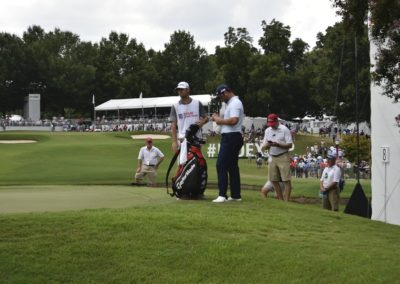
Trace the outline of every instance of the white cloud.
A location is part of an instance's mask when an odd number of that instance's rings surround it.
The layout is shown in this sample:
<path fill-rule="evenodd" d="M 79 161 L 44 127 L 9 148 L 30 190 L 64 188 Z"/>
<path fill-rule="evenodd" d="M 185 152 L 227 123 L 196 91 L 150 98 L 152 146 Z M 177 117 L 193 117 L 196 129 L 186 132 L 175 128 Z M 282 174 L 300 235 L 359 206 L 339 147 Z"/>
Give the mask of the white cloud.
<path fill-rule="evenodd" d="M 282 0 L 278 1 L 270 0 L 223 0 L 219 1 L 211 0 L 122 0 L 23 0 L 0 0 L 0 32 L 16 33 L 19 37 L 29 26 L 39 25 L 47 31 L 57 28 L 70 31 L 80 36 L 81 40 L 96 42 L 100 41 L 102 37 L 107 37 L 111 31 L 126 33 L 132 38 L 136 38 L 139 42 L 143 42 L 146 48 L 163 49 L 164 44 L 168 42 L 171 34 L 177 30 L 189 31 L 194 37 L 197 44 L 207 49 L 209 53 L 213 53 L 216 45 L 223 45 L 224 41 L 223 35 L 227 31 L 229 26 L 236 28 L 243 27 L 247 28 L 254 40 L 255 45 L 262 34 L 261 21 L 265 20 L 268 24 L 274 18 L 291 27 L 292 39 L 298 36 L 314 47 L 317 32 L 323 32 L 338 19 L 334 17 L 335 13 L 330 0 Z"/>
<path fill-rule="evenodd" d="M 335 10 L 332 6 L 332 2 L 328 0 L 319 1 L 315 0 L 303 0 L 301 1 L 291 1 L 291 4 L 286 11 L 282 18 L 283 22 L 291 27 L 292 40 L 296 38 L 300 38 L 306 42 L 312 47 L 315 46 L 317 32 L 325 33 L 326 28 L 333 25 L 335 22 L 340 21 L 340 18 L 335 15 Z"/>

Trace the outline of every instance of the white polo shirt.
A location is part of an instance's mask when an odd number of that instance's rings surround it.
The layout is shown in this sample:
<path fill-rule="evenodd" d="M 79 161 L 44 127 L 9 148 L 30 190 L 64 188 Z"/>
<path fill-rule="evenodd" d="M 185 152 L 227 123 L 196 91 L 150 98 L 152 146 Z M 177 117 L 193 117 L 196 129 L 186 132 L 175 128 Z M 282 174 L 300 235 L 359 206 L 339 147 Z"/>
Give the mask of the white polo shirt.
<path fill-rule="evenodd" d="M 323 182 L 323 187 L 326 188 L 333 182 L 339 183 L 341 175 L 341 171 L 339 167 L 336 165 L 331 166 L 333 167 L 325 167 L 320 180 L 321 181 Z"/>
<path fill-rule="evenodd" d="M 223 115 L 223 119 L 227 119 L 233 117 L 238 117 L 239 119 L 238 123 L 234 125 L 221 125 L 221 133 L 241 132 L 242 130 L 242 126 L 244 115 L 244 110 L 243 105 L 239 98 L 236 96 L 232 96 L 226 104 L 226 108 Z"/>
<path fill-rule="evenodd" d="M 292 136 L 289 129 L 285 126 L 281 124 L 280 123 L 277 129 L 273 129 L 272 127 L 268 127 L 265 131 L 263 142 L 265 145 L 270 141 L 285 144 L 293 143 L 292 140 Z M 288 151 L 288 149 L 274 146 L 272 146 L 269 151 L 270 155 L 278 155 Z"/>
<path fill-rule="evenodd" d="M 154 166 L 158 163 L 158 157 L 160 158 L 164 157 L 164 155 L 157 147 L 153 146 L 152 146 L 150 150 L 146 147 L 148 146 L 145 146 L 141 148 L 139 152 L 138 159 L 141 160 L 143 165 Z"/>

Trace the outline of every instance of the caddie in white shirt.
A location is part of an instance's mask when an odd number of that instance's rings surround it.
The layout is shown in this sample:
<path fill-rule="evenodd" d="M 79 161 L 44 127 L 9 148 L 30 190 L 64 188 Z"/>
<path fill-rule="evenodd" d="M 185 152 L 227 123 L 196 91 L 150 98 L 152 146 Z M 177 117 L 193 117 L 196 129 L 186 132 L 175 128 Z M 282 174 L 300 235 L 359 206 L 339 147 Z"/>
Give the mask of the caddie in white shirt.
<path fill-rule="evenodd" d="M 208 117 L 201 102 L 190 97 L 190 88 L 188 82 L 179 82 L 175 89 L 178 93 L 180 98 L 179 102 L 178 102 L 172 106 L 170 116 L 171 125 L 172 143 L 172 152 L 175 153 L 178 151 L 179 142 L 182 142 L 185 137 L 186 130 L 188 129 L 191 124 L 197 124 L 200 128 L 196 135 L 201 139 L 201 128 L 204 124 L 208 122 Z"/>
<path fill-rule="evenodd" d="M 176 88 L 175 88 L 180 97 L 179 102 L 173 105 L 171 109 L 170 116 L 171 125 L 172 143 L 172 150 L 174 154 L 178 151 L 179 143 L 182 142 L 185 137 L 186 130 L 188 129 L 191 124 L 197 124 L 200 128 L 196 135 L 201 139 L 202 137 L 201 127 L 208 122 L 208 117 L 201 102 L 197 100 L 190 97 L 190 88 L 188 82 L 179 82 Z"/>

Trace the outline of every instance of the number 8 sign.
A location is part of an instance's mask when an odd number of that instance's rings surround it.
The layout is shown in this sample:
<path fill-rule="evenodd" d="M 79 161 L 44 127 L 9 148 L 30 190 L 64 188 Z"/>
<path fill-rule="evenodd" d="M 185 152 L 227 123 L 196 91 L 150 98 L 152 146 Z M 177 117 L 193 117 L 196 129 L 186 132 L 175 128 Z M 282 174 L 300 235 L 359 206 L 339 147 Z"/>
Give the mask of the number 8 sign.
<path fill-rule="evenodd" d="M 389 147 L 385 146 L 383 147 L 381 147 L 381 158 L 383 163 L 389 163 L 390 159 L 389 151 Z"/>

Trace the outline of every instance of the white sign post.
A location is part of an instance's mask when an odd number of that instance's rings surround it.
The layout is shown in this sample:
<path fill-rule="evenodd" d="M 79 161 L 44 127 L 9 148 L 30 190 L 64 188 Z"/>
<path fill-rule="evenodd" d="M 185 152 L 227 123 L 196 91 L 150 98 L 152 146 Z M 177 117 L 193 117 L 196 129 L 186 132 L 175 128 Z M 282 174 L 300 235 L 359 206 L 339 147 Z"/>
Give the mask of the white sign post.
<path fill-rule="evenodd" d="M 381 149 L 381 160 L 383 164 L 384 162 L 384 221 L 386 224 L 387 220 L 387 196 L 387 164 L 389 164 L 390 160 L 390 148 L 387 146 L 382 146 Z"/>
<path fill-rule="evenodd" d="M 390 150 L 389 152 L 390 148 L 387 146 L 382 146 L 381 149 L 381 161 L 386 164 L 390 162 L 390 154 L 389 156 Z"/>

